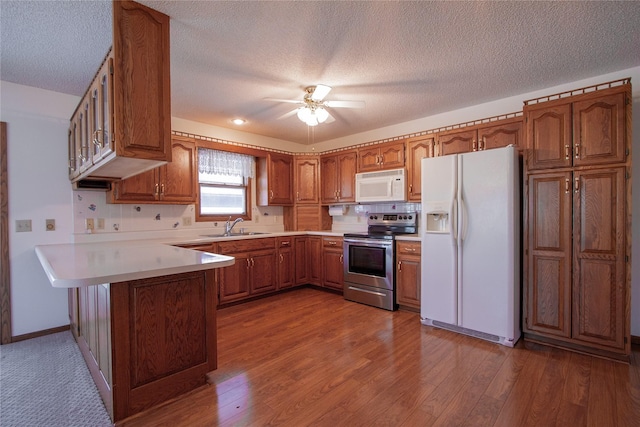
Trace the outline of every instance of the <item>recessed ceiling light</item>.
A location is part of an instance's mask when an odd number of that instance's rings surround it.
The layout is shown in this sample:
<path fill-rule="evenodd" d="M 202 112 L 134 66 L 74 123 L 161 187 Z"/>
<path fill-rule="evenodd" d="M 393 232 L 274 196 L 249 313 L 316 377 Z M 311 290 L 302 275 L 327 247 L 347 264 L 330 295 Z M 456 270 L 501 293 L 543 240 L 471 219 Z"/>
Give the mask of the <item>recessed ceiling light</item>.
<path fill-rule="evenodd" d="M 232 122 L 233 123 L 237 125 L 242 125 L 246 123 L 246 120 L 239 118 L 235 118 L 237 119 L 233 119 Z"/>

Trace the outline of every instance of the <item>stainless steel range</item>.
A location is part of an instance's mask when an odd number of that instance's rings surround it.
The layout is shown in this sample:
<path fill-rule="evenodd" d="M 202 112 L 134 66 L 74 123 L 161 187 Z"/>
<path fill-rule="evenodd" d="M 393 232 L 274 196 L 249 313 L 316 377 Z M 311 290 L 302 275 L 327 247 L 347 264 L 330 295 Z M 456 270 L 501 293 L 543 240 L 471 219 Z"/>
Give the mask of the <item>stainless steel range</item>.
<path fill-rule="evenodd" d="M 370 213 L 368 219 L 368 232 L 364 234 L 344 234 L 344 295 L 345 299 L 389 310 L 397 309 L 395 298 L 395 251 L 394 236 L 400 234 L 416 234 L 417 214 L 413 213 Z"/>

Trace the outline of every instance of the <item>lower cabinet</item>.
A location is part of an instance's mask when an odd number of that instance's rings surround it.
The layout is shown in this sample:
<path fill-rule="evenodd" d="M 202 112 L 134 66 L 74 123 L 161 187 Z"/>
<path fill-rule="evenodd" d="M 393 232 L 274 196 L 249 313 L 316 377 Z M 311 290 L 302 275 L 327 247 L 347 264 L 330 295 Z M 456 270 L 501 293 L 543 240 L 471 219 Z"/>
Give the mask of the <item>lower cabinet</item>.
<path fill-rule="evenodd" d="M 408 308 L 420 310 L 421 286 L 421 242 L 400 241 L 396 241 L 396 301 L 398 305 Z"/>
<path fill-rule="evenodd" d="M 117 423 L 126 418 L 206 384 L 206 374 L 217 368 L 215 277 L 213 270 L 208 270 L 123 282 L 84 287 L 72 290 L 72 300 L 76 301 L 78 314 L 77 343 L 113 422 Z"/>
<path fill-rule="evenodd" d="M 343 254 L 343 237 L 322 237 L 322 247 L 323 273 L 323 286 L 342 291 L 344 286 L 344 280 L 343 263 L 344 259 Z"/>
<path fill-rule="evenodd" d="M 293 237 L 277 237 L 278 259 L 278 288 L 283 289 L 292 287 L 296 284 L 295 275 L 294 241 Z"/>
<path fill-rule="evenodd" d="M 218 243 L 216 252 L 235 257 L 235 265 L 218 269 L 219 303 L 221 304 L 276 290 L 278 281 L 278 267 L 276 245 L 276 238 L 262 238 L 258 239 L 235 240 Z"/>
<path fill-rule="evenodd" d="M 295 268 L 295 285 L 303 285 L 309 283 L 309 278 L 308 271 L 309 271 L 307 259 L 308 249 L 309 244 L 307 236 L 294 236 L 295 258 L 294 266 Z"/>
<path fill-rule="evenodd" d="M 322 286 L 323 282 L 323 242 L 321 236 L 309 236 L 308 239 L 307 256 L 308 278 L 308 283 L 313 285 Z"/>

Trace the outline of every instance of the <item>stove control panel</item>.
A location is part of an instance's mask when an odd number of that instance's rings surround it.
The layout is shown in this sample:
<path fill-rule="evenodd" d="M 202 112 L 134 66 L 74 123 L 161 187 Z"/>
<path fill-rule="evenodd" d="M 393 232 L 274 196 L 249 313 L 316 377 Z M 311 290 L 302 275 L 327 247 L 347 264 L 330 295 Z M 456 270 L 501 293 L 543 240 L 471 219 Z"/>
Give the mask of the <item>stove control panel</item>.
<path fill-rule="evenodd" d="M 368 225 L 379 225 L 402 226 L 415 226 L 417 219 L 417 215 L 414 211 L 413 213 L 370 213 L 368 219 Z"/>

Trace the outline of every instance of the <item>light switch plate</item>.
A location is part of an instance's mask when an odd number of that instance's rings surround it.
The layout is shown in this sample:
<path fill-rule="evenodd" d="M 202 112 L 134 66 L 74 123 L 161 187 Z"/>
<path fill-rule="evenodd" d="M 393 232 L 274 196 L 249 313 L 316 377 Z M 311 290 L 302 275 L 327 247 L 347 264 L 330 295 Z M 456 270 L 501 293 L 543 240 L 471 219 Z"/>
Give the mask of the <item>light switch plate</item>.
<path fill-rule="evenodd" d="M 16 228 L 16 232 L 31 232 L 32 230 L 32 222 L 29 218 L 24 220 L 16 220 L 15 223 Z"/>

